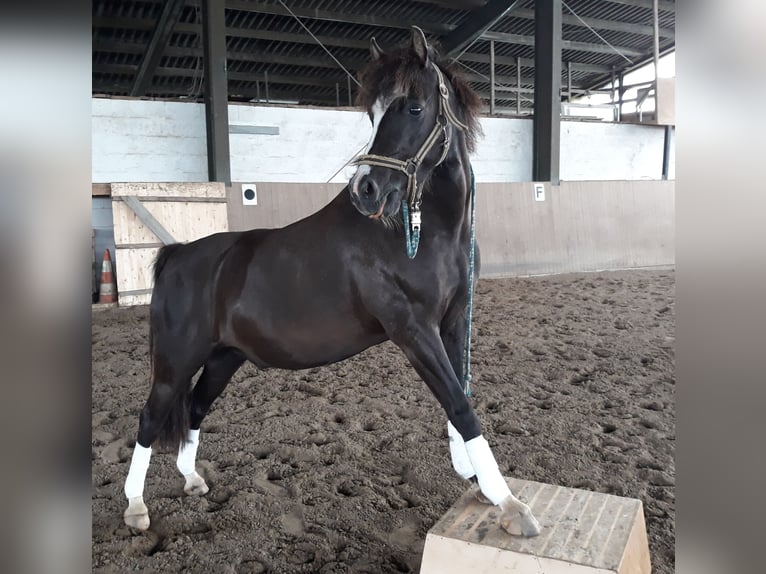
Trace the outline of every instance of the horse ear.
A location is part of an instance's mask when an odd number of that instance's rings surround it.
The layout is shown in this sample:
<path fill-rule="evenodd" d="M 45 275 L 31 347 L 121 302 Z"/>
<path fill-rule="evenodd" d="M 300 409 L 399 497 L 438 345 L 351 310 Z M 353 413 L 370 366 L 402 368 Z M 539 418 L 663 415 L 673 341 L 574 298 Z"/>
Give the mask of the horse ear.
<path fill-rule="evenodd" d="M 428 44 L 423 30 L 416 26 L 412 26 L 412 46 L 415 52 L 420 59 L 424 66 L 428 63 Z"/>
<path fill-rule="evenodd" d="M 384 55 L 384 51 L 379 45 L 376 40 L 375 37 L 371 37 L 370 44 L 370 52 L 373 60 L 377 60 Z"/>

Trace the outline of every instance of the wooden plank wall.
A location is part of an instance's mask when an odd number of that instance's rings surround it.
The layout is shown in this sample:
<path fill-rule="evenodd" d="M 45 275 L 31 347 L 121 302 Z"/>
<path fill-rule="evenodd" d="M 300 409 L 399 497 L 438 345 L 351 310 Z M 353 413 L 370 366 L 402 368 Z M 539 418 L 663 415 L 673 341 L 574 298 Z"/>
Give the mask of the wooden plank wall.
<path fill-rule="evenodd" d="M 558 187 L 546 186 L 546 201 L 535 201 L 531 183 L 480 183 L 477 187 L 477 237 L 481 248 L 482 276 L 517 276 L 674 265 L 675 261 L 675 230 L 674 219 L 675 181 L 596 181 L 564 182 Z M 315 212 L 344 189 L 344 184 L 257 183 L 258 205 L 243 205 L 240 184 L 234 184 L 228 191 L 229 228 L 233 230 L 283 226 Z"/>
<path fill-rule="evenodd" d="M 136 215 L 121 198 L 125 196 L 137 197 L 147 209 L 174 238 L 178 242 L 188 242 L 218 232 L 228 230 L 228 223 L 226 189 L 223 183 L 112 183 L 111 187 L 116 253 L 117 285 L 120 305 L 136 305 L 149 303 L 153 286 L 152 273 L 153 262 L 162 242 Z"/>

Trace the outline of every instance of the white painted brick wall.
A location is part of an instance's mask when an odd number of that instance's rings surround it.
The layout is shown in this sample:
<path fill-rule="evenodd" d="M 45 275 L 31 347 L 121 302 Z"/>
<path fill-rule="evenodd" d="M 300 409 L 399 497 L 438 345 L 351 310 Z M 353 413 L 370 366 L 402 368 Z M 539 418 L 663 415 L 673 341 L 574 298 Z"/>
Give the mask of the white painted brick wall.
<path fill-rule="evenodd" d="M 204 105 L 195 103 L 107 99 L 93 98 L 92 103 L 92 182 L 207 181 Z M 324 182 L 367 142 L 370 134 L 370 124 L 366 114 L 357 111 L 257 106 L 233 104 L 229 106 L 229 124 L 279 127 L 280 135 L 230 134 L 232 181 Z M 660 179 L 664 131 L 661 127 L 563 121 L 561 131 L 561 179 L 569 180 Z M 472 160 L 478 182 L 530 181 L 532 176 L 532 121 L 528 119 L 502 118 L 482 118 L 483 135 Z M 348 168 L 332 181 L 344 181 L 352 170 Z"/>
<path fill-rule="evenodd" d="M 307 182 L 325 182 L 366 144 L 371 133 L 369 120 L 365 114 L 358 111 L 229 105 L 229 124 L 279 127 L 279 135 L 230 134 L 232 181 Z M 342 172 L 333 181 L 344 181 Z"/>
<path fill-rule="evenodd" d="M 481 123 L 484 136 L 478 141 L 477 148 L 471 159 L 477 182 L 497 182 L 532 181 L 532 160 L 533 122 L 528 119 L 506 118 L 482 118 Z"/>
<path fill-rule="evenodd" d="M 207 181 L 206 143 L 204 109 L 203 105 L 178 102 L 97 99 L 93 98 L 92 106 L 92 182 L 102 182 Z"/>
<path fill-rule="evenodd" d="M 664 138 L 664 128 L 659 126 L 568 121 L 561 121 L 561 150 L 560 179 L 571 181 L 596 180 L 624 180 L 661 179 Z"/>

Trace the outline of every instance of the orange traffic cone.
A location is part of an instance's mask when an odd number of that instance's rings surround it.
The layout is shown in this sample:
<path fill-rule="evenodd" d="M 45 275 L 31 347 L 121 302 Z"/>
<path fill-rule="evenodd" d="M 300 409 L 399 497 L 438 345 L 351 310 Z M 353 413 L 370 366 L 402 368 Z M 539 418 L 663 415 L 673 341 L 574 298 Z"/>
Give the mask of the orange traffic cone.
<path fill-rule="evenodd" d="M 99 297 L 99 303 L 113 303 L 117 302 L 117 293 L 116 284 L 112 268 L 112 263 L 109 249 L 106 249 L 104 253 L 102 267 L 101 279 Z"/>

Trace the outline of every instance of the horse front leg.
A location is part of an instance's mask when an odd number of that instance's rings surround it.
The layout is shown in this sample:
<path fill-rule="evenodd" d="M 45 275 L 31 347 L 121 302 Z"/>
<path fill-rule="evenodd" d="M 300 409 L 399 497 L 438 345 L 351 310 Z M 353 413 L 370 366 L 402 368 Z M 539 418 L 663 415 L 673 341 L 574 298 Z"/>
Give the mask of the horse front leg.
<path fill-rule="evenodd" d="M 467 321 L 464 312 L 465 304 L 459 306 L 455 306 L 448 312 L 443 321 L 440 330 L 440 337 L 457 380 L 463 383 L 464 379 L 464 355 L 465 349 Z M 485 504 L 491 504 L 491 501 L 484 496 L 479 488 L 476 473 L 470 461 L 463 438 L 449 419 L 447 423 L 450 454 L 453 468 L 459 476 L 467 480 L 471 480 L 478 485 L 473 495 L 481 502 Z"/>
<path fill-rule="evenodd" d="M 464 385 L 465 369 L 464 359 L 465 355 L 467 320 L 465 314 L 465 303 L 461 301 L 460 305 L 454 305 L 443 321 L 440 331 L 440 335 L 455 375 L 460 382 Z M 484 505 L 493 503 L 484 495 L 479 487 L 475 471 L 470 462 L 463 438 L 448 419 L 448 433 L 450 453 L 454 470 L 463 478 L 472 481 L 476 486 L 474 493 L 475 498 Z"/>
<path fill-rule="evenodd" d="M 502 509 L 501 524 L 509 534 L 531 537 L 538 535 L 541 527 L 528 506 L 513 495 L 501 473 L 487 441 L 482 435 L 479 422 L 464 392 L 439 333 L 436 329 L 409 326 L 404 332 L 390 337 L 404 352 L 413 366 L 443 407 L 451 424 L 457 432 L 455 447 L 458 454 L 457 458 L 460 463 L 463 449 L 478 482 L 480 490 L 489 501 Z M 462 447 L 457 440 L 458 435 L 463 442 Z M 462 468 L 467 473 L 467 462 Z"/>

